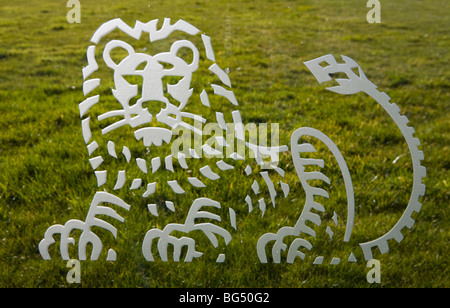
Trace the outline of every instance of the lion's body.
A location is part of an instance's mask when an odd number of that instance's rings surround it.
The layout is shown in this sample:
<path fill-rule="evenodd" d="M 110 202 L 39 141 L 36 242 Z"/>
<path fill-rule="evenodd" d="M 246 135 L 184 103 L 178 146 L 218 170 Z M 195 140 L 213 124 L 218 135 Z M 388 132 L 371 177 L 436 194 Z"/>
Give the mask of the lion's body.
<path fill-rule="evenodd" d="M 292 187 L 302 187 L 294 194 L 302 194 L 305 200 L 290 227 L 279 226 L 277 233 L 262 232 L 254 246 L 260 261 L 267 262 L 266 244 L 274 242 L 272 253 L 274 262 L 280 263 L 283 255 L 290 264 L 298 257 L 304 259 L 305 255 L 299 248 L 311 250 L 313 241 L 317 238 L 325 237 L 331 240 L 349 242 L 354 218 L 353 186 L 343 157 L 332 141 L 322 133 L 310 128 L 300 128 L 291 135 L 291 145 L 263 144 L 247 136 L 229 76 L 216 62 L 210 38 L 191 25 L 181 20 L 172 25 L 167 18 L 158 30 L 158 20 L 143 23 L 137 22 L 133 29 L 118 18 L 104 24 L 95 32 L 87 51 L 88 64 L 83 70 L 85 100 L 79 104 L 83 138 L 87 145 L 89 160 L 97 180 L 97 191 L 94 195 L 85 220 L 70 220 L 64 226 L 56 225 L 49 228 L 40 244 L 40 252 L 45 259 L 51 259 L 47 248 L 55 242 L 53 234 L 61 234 L 60 252 L 63 259 L 70 259 L 68 245 L 76 242 L 70 233 L 76 229 L 82 232 L 78 242 L 78 259 L 87 259 L 86 245 L 92 244 L 91 260 L 97 260 L 103 251 L 102 239 L 94 232 L 95 228 L 107 229 L 117 239 L 118 233 L 116 226 L 99 218 L 106 215 L 116 222 L 126 223 L 126 219 L 117 213 L 114 206 L 128 212 L 132 206 L 140 206 L 150 220 L 156 220 L 161 216 L 170 217 L 171 222 L 163 226 L 149 222 L 149 229 L 142 237 L 142 253 L 146 260 L 153 261 L 156 254 L 164 261 L 172 260 L 189 262 L 203 254 L 198 246 L 197 235 L 201 233 L 214 248 L 230 243 L 238 227 L 237 213 L 264 216 L 269 208 L 276 212 L 278 199 L 289 200 L 283 204 L 292 203 Z M 345 188 L 347 202 L 343 206 L 338 204 L 324 205 L 321 198 L 329 198 L 329 190 L 309 185 L 314 179 L 330 185 L 330 179 L 321 172 L 326 165 L 320 157 L 308 158 L 303 155 L 317 152 L 316 148 L 302 139 L 309 136 L 320 142 L 337 162 Z M 246 188 L 231 188 L 230 177 L 238 185 L 242 176 L 252 185 Z M 236 190 L 244 193 L 237 205 L 230 202 Z M 226 256 L 217 248 L 217 262 L 224 262 Z M 113 39 L 117 33 L 126 35 L 131 41 Z M 113 249 L 109 249 L 107 259 L 113 261 L 117 256 Z M 315 264 L 322 264 L 323 256 L 314 259 Z M 331 258 L 331 264 L 339 264 L 340 258 Z M 168 246 L 173 247 L 173 257 L 168 256 Z M 291 164 L 290 171 L 280 168 Z M 294 183 L 288 183 L 293 176 L 298 180 Z M 103 76 L 109 76 L 109 82 L 103 80 Z M 205 81 L 203 76 L 209 76 L 211 81 Z M 355 260 L 352 253 L 348 261 Z"/>

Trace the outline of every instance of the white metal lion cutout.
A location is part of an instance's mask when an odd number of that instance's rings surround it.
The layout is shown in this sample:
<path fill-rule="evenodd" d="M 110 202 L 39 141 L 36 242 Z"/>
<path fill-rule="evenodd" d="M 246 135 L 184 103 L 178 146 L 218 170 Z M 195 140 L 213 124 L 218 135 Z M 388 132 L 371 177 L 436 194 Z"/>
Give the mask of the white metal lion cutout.
<path fill-rule="evenodd" d="M 218 249 L 216 262 L 225 262 L 225 255 L 218 248 L 223 242 L 226 246 L 234 239 L 229 230 L 237 230 L 236 213 L 253 213 L 258 210 L 264 215 L 270 202 L 275 210 L 276 201 L 290 196 L 292 186 L 285 180 L 287 171 L 278 166 L 281 153 L 289 153 L 305 196 L 305 202 L 294 226 L 282 226 L 277 233 L 262 233 L 253 247 L 261 263 L 268 263 L 270 256 L 274 263 L 292 263 L 298 258 L 305 260 L 305 252 L 313 247 L 312 240 L 321 236 L 344 242 L 350 242 L 355 216 L 355 205 L 352 179 L 343 155 L 331 139 L 316 129 L 305 127 L 297 129 L 291 136 L 291 145 L 266 145 L 247 139 L 229 75 L 217 64 L 210 37 L 182 19 L 173 24 L 167 18 L 158 30 L 158 19 L 145 23 L 137 22 L 132 28 L 118 18 L 100 26 L 91 39 L 92 45 L 87 48 L 88 65 L 83 70 L 83 90 L 86 98 L 79 106 L 83 136 L 97 180 L 98 189 L 93 198 L 85 220 L 70 220 L 63 225 L 50 226 L 38 248 L 44 260 L 51 259 L 49 247 L 56 242 L 54 235 L 60 235 L 59 251 L 63 260 L 70 260 L 69 245 L 77 246 L 79 260 L 87 260 L 87 246 L 92 245 L 91 260 L 97 260 L 104 250 L 102 238 L 93 230 L 104 229 L 117 238 L 118 228 L 102 217 L 107 217 L 114 222 L 125 223 L 125 219 L 113 207 L 128 212 L 132 206 L 117 194 L 124 190 L 140 197 L 147 206 L 148 211 L 155 219 L 162 212 L 179 213 L 177 202 L 188 199 L 191 207 L 181 214 L 181 222 L 147 230 L 142 236 L 142 254 L 147 261 L 153 261 L 158 254 L 162 261 L 189 262 L 202 256 L 203 252 L 195 234 L 202 234 L 213 247 Z M 418 148 L 420 141 L 413 137 L 414 129 L 407 126 L 408 119 L 400 114 L 397 105 L 390 103 L 390 98 L 369 81 L 357 63 L 342 55 L 343 63 L 338 63 L 331 54 L 304 63 L 320 83 L 330 81 L 334 73 L 345 73 L 348 79 L 336 79 L 340 86 L 327 89 L 340 94 L 349 95 L 364 92 L 379 103 L 399 128 L 408 145 L 413 165 L 414 177 L 413 188 L 408 206 L 398 222 L 388 233 L 370 242 L 360 243 L 365 259 L 372 260 L 372 249 L 378 247 L 383 254 L 389 250 L 388 240 L 402 241 L 402 228 L 413 226 L 412 212 L 420 212 L 419 198 L 425 194 L 425 185 L 421 182 L 427 172 L 421 164 L 423 153 Z M 330 179 L 320 170 L 325 164 L 324 159 L 308 157 L 317 149 L 304 138 L 315 140 L 325 146 L 337 162 L 345 188 L 346 199 L 345 212 L 336 210 L 335 204 L 322 204 L 328 197 L 328 191 L 310 184 L 317 180 L 330 184 Z M 247 194 L 242 196 L 243 204 L 224 205 L 206 192 L 230 172 L 235 171 L 243 164 L 242 175 L 256 177 Z M 103 101 L 100 93 L 93 95 L 103 81 L 95 73 L 102 67 L 113 73 L 112 93 L 115 100 Z M 201 141 L 199 146 L 174 153 L 176 139 L 175 130 L 181 130 L 187 135 L 191 133 Z M 210 74 L 214 80 L 207 89 L 197 89 L 193 74 Z M 217 134 L 211 139 L 216 146 L 204 141 L 205 132 L 198 125 L 213 124 Z M 231 133 L 236 142 L 243 144 L 249 153 L 248 157 L 240 154 L 223 134 Z M 161 52 L 145 47 L 133 47 L 133 43 L 148 39 L 151 46 L 161 42 Z M 314 264 L 340 264 L 341 258 L 333 257 L 326 261 L 322 255 L 314 259 Z M 322 235 L 316 229 L 324 223 L 323 215 L 333 217 Z M 343 223 L 346 231 L 340 239 L 334 233 L 332 228 Z M 127 135 L 131 144 L 119 145 L 115 138 L 123 134 Z M 132 42 L 116 39 L 106 40 L 115 33 L 125 34 Z M 107 252 L 106 260 L 115 261 L 117 254 L 111 247 Z M 161 190 L 172 195 L 164 200 L 153 197 Z M 357 261 L 353 252 L 347 258 L 348 263 Z M 184 35 L 183 39 L 170 39 L 180 34 Z M 73 235 L 77 231 L 82 233 L 77 240 Z M 168 256 L 169 246 L 173 251 L 173 256 Z"/>

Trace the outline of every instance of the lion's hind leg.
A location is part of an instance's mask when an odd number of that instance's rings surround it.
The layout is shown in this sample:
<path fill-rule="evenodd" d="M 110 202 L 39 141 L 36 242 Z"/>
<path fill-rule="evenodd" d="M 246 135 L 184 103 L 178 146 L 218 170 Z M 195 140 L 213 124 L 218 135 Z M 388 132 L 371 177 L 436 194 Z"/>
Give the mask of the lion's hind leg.
<path fill-rule="evenodd" d="M 294 226 L 286 226 L 281 228 L 275 233 L 264 234 L 257 242 L 257 254 L 262 263 L 268 263 L 268 255 L 266 248 L 272 246 L 271 252 L 274 263 L 281 263 L 283 251 L 285 254 L 287 263 L 293 263 L 298 258 L 304 261 L 307 253 L 312 257 L 311 250 L 319 240 L 330 245 L 341 241 L 349 243 L 353 227 L 355 210 L 353 185 L 347 165 L 341 152 L 330 138 L 318 130 L 306 127 L 296 130 L 291 137 L 291 152 L 296 172 L 305 196 L 305 202 L 301 213 Z M 340 258 L 332 257 L 331 264 L 336 264 Z M 314 262 L 315 265 L 324 258 L 321 254 Z M 326 176 L 330 172 L 332 177 Z M 342 195 L 346 197 L 337 198 Z"/>

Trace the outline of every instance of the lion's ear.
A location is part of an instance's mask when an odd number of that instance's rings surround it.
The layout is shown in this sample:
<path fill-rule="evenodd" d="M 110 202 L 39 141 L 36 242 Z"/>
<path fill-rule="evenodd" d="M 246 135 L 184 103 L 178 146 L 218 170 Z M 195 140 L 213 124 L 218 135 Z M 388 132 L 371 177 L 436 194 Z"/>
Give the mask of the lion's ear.
<path fill-rule="evenodd" d="M 185 61 L 189 68 L 193 71 L 197 70 L 199 65 L 199 59 L 200 55 L 198 50 L 196 46 L 192 42 L 185 40 L 179 40 L 172 44 L 170 52 L 172 56 L 177 57 Z"/>
<path fill-rule="evenodd" d="M 135 52 L 134 48 L 130 45 L 122 41 L 118 40 L 111 40 L 105 47 L 103 54 L 103 58 L 107 66 L 114 70 L 116 70 L 120 62 L 127 57 L 135 53 Z M 127 52 L 127 53 L 120 52 L 114 58 L 117 62 L 114 61 L 111 55 L 111 52 L 118 48 L 119 48 Z"/>

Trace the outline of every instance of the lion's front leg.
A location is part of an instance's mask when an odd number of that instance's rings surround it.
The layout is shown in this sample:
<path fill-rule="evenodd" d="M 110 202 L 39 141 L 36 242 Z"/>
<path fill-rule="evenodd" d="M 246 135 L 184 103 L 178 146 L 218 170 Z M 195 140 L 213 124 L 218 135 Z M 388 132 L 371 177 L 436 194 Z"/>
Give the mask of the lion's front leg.
<path fill-rule="evenodd" d="M 94 197 L 91 203 L 90 208 L 85 221 L 75 220 L 70 220 L 64 225 L 55 225 L 48 228 L 43 239 L 39 244 L 39 250 L 42 257 L 46 260 L 50 260 L 51 256 L 48 250 L 51 245 L 55 243 L 54 235 L 60 234 L 60 248 L 61 258 L 64 260 L 71 260 L 69 252 L 69 244 L 76 245 L 75 238 L 71 237 L 72 233 L 77 230 L 82 232 L 78 242 L 78 256 L 79 260 L 87 260 L 86 248 L 89 243 L 92 245 L 92 252 L 90 258 L 92 260 L 97 260 L 102 252 L 103 244 L 99 236 L 92 231 L 90 227 L 97 227 L 102 228 L 110 232 L 116 239 L 117 235 L 117 230 L 114 226 L 97 216 L 104 215 L 124 223 L 124 218 L 117 213 L 113 208 L 99 205 L 105 203 L 112 204 L 129 211 L 130 206 L 121 199 L 111 194 L 104 192 L 97 192 Z M 116 255 L 114 251 L 110 248 L 107 259 L 111 261 L 115 261 Z"/>
<path fill-rule="evenodd" d="M 199 198 L 194 201 L 190 208 L 184 224 L 169 224 L 163 230 L 157 229 L 149 230 L 145 235 L 142 247 L 142 251 L 144 256 L 147 261 L 154 261 L 153 250 L 152 246 L 155 240 L 157 243 L 157 250 L 162 261 L 168 262 L 168 249 L 170 244 L 173 248 L 173 259 L 176 263 L 180 261 L 183 247 L 187 247 L 187 251 L 183 262 L 190 262 L 195 258 L 201 257 L 203 253 L 196 250 L 197 243 L 195 239 L 185 236 L 178 238 L 173 233 L 182 233 L 187 235 L 190 233 L 199 231 L 206 236 L 214 248 L 218 248 L 219 244 L 217 236 L 223 237 L 226 245 L 228 245 L 232 238 L 231 234 L 227 230 L 212 223 L 196 223 L 196 219 L 208 219 L 221 221 L 221 217 L 208 211 L 199 211 L 204 207 L 211 207 L 220 208 L 220 202 L 205 198 Z M 222 262 L 224 256 L 220 255 L 217 262 Z"/>

